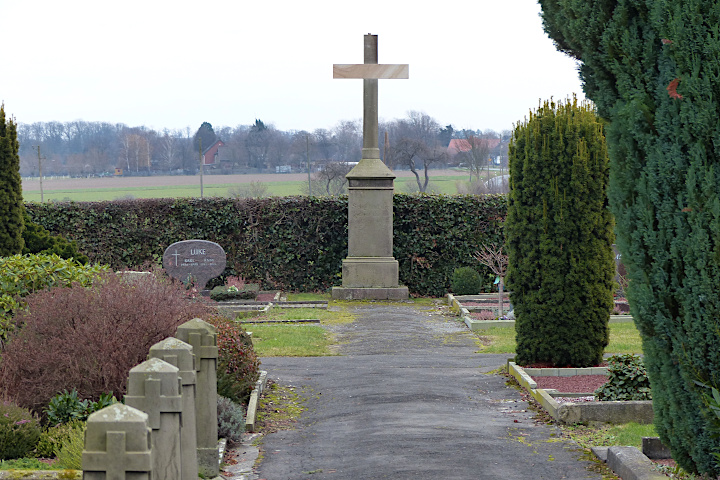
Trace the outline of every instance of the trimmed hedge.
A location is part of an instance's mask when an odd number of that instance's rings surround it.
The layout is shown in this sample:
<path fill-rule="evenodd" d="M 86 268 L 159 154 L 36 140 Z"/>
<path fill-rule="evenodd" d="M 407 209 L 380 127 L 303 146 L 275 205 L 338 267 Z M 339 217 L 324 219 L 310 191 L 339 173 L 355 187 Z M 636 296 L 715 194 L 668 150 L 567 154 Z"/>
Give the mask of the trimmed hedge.
<path fill-rule="evenodd" d="M 280 288 L 286 290 L 319 291 L 341 284 L 342 261 L 347 255 L 347 196 L 339 197 L 282 197 L 258 199 L 211 198 L 207 199 L 149 199 L 70 203 L 27 203 L 26 208 L 33 221 L 51 232 L 76 242 L 80 251 L 89 257 L 91 262 L 107 264 L 116 269 L 134 268 L 148 262 L 160 264 L 165 248 L 177 240 L 202 239 L 219 243 L 227 253 L 228 263 L 223 276 L 236 275 L 261 282 L 264 288 Z M 506 200 L 504 196 L 442 195 L 399 195 L 394 196 L 394 257 L 399 261 L 401 282 L 415 295 L 443 296 L 448 290 L 450 278 L 455 268 L 470 265 L 488 277 L 489 273 L 471 255 L 482 243 L 502 243 L 502 226 L 506 213 Z"/>

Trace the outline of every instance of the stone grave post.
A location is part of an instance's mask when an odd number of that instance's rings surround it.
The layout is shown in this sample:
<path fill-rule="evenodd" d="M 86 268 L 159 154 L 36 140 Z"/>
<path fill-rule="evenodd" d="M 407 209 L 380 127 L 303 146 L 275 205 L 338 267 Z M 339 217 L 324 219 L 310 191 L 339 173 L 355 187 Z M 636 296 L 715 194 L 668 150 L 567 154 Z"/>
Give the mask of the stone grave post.
<path fill-rule="evenodd" d="M 393 255 L 393 213 L 394 175 L 380 158 L 378 138 L 378 79 L 409 79 L 409 68 L 407 64 L 384 65 L 378 64 L 377 36 L 368 34 L 364 38 L 364 64 L 334 64 L 332 77 L 363 79 L 364 86 L 363 139 L 362 159 L 346 176 L 349 183 L 348 222 L 348 256 L 342 263 L 342 287 L 333 287 L 332 292 L 333 299 L 408 299 L 408 288 L 399 285 L 399 266 Z"/>
<path fill-rule="evenodd" d="M 120 403 L 116 403 L 91 414 L 88 418 L 82 460 L 83 480 L 122 480 L 129 478 L 140 480 L 151 480 L 153 467 L 151 448 L 151 436 L 147 414 L 132 407 Z"/>
<path fill-rule="evenodd" d="M 149 358 L 159 358 L 178 368 L 181 381 L 182 413 L 181 446 L 182 480 L 197 480 L 198 474 L 196 417 L 195 408 L 196 384 L 196 372 L 192 350 L 192 346 L 176 338 L 170 337 L 153 345 L 149 352 Z"/>
<path fill-rule="evenodd" d="M 180 393 L 180 380 L 178 368 L 162 360 L 156 358 L 152 358 L 130 369 L 127 390 L 125 397 L 126 405 L 136 408 L 148 414 L 149 425 L 151 429 L 151 437 L 153 457 L 153 480 L 177 480 L 182 478 L 181 451 L 181 422 L 182 400 Z"/>
<path fill-rule="evenodd" d="M 197 375 L 196 382 L 196 407 L 197 452 L 199 472 L 207 478 L 216 477 L 219 473 L 219 460 L 217 421 L 217 362 L 218 358 L 217 335 L 214 327 L 200 319 L 196 318 L 185 323 L 178 327 L 176 337 L 186 343 L 192 345 Z"/>

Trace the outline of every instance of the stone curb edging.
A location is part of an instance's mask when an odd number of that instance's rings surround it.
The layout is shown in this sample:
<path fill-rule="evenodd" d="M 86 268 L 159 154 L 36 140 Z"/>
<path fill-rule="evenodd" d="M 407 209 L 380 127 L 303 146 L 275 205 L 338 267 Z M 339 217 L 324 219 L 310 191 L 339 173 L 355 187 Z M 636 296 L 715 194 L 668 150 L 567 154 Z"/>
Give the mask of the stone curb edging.
<path fill-rule="evenodd" d="M 648 423 L 652 423 L 652 402 L 598 402 L 568 403 L 560 404 L 551 396 L 557 391 L 545 389 L 538 389 L 535 381 L 531 378 L 530 373 L 536 376 L 551 376 L 554 370 L 555 375 L 561 375 L 556 369 L 524 369 L 513 362 L 508 360 L 508 371 L 519 383 L 555 420 L 566 424 L 596 421 L 622 423 L 647 419 L 648 410 L 650 414 Z M 668 478 L 654 470 L 654 463 L 635 447 L 595 447 L 591 450 L 601 460 L 607 462 L 609 468 L 624 480 L 659 480 Z M 600 370 L 605 367 L 597 367 L 588 369 L 575 369 L 580 374 L 591 374 L 584 371 Z"/>
<path fill-rule="evenodd" d="M 261 371 L 259 380 L 256 383 L 256 385 L 251 394 L 248 404 L 246 415 L 246 431 L 250 432 L 254 432 L 259 398 L 262 394 L 267 383 L 267 371 Z"/>
<path fill-rule="evenodd" d="M 616 401 L 569 403 L 559 403 L 553 398 L 553 394 L 557 394 L 556 390 L 544 389 L 538 389 L 535 381 L 530 377 L 530 373 L 512 361 L 507 361 L 508 373 L 513 376 L 528 393 L 556 420 L 565 424 L 571 424 L 589 422 L 626 423 L 630 422 L 643 423 L 652 423 L 653 418 L 652 401 Z M 597 367 L 598 373 L 590 373 L 594 369 L 572 369 L 579 374 L 601 374 L 601 367 Z M 554 369 L 527 369 L 531 370 L 544 370 L 545 376 L 551 376 Z M 564 372 L 555 372 L 558 377 Z"/>
<path fill-rule="evenodd" d="M 618 446 L 612 447 L 592 447 L 591 450 L 599 459 L 606 463 L 613 472 L 624 480 L 666 480 L 667 476 L 655 470 L 653 462 L 636 447 Z"/>
<path fill-rule="evenodd" d="M 483 330 L 496 327 L 514 327 L 516 320 L 478 320 L 471 317 L 469 308 L 463 306 L 461 302 L 462 298 L 457 297 L 452 294 L 447 294 L 448 302 L 451 312 L 456 313 L 468 327 L 472 331 Z M 609 323 L 632 323 L 634 318 L 630 315 L 610 315 Z M 496 297 L 496 294 L 490 294 Z M 474 297 L 481 297 L 481 295 Z"/>

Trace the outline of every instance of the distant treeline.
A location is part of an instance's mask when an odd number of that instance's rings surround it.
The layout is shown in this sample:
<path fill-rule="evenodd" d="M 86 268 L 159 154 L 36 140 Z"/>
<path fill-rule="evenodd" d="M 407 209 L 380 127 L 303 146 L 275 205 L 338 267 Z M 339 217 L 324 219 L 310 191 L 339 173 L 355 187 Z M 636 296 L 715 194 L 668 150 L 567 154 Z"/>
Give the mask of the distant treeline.
<path fill-rule="evenodd" d="M 197 129 L 169 130 L 156 131 L 145 127 L 130 127 L 126 125 L 87 121 L 19 123 L 18 138 L 20 144 L 21 176 L 38 176 L 40 163 L 43 175 L 92 176 L 113 174 L 118 167 L 127 175 L 174 174 L 195 174 L 199 171 L 201 150 L 205 150 L 220 140 L 223 145 L 212 166 L 205 165 L 206 173 L 253 173 L 283 171 L 306 171 L 308 158 L 314 171 L 332 162 L 346 163 L 360 161 L 362 148 L 362 127 L 360 121 L 341 121 L 332 129 L 317 129 L 313 131 L 282 131 L 257 119 L 251 125 L 214 127 L 205 121 Z M 380 153 L 397 166 L 411 162 L 421 168 L 426 164 L 441 167 L 464 162 L 463 158 L 444 154 L 452 138 L 477 137 L 503 139 L 497 154 L 503 157 L 509 132 L 456 131 L 449 125 L 443 128 L 430 116 L 417 112 L 410 112 L 407 118 L 380 124 Z M 389 143 L 386 149 L 384 132 L 388 132 Z M 37 145 L 40 149 L 41 163 L 38 158 Z"/>

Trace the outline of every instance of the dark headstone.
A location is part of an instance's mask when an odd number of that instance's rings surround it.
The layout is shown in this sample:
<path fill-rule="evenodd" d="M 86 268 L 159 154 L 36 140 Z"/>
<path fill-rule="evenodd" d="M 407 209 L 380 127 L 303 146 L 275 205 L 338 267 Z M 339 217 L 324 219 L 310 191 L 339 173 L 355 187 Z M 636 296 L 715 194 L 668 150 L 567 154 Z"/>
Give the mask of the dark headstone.
<path fill-rule="evenodd" d="M 226 255 L 222 247 L 216 243 L 203 240 L 187 240 L 174 243 L 165 250 L 163 257 L 163 266 L 169 275 L 184 282 L 193 281 L 195 286 L 199 289 L 204 289 L 208 281 L 222 274 L 226 266 Z"/>

